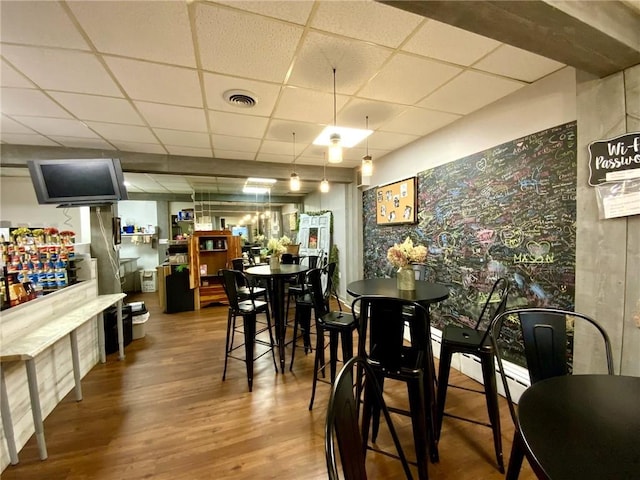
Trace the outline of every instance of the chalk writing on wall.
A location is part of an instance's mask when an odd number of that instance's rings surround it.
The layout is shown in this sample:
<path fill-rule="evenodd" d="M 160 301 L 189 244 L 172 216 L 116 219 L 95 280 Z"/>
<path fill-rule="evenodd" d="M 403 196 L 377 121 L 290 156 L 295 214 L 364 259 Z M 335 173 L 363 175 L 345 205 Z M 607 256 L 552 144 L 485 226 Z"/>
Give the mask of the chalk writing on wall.
<path fill-rule="evenodd" d="M 576 212 L 576 123 L 572 122 L 523 137 L 418 174 L 418 225 L 386 226 L 376 225 L 376 189 L 366 190 L 363 195 L 364 252 L 365 278 L 381 276 L 387 266 L 386 252 L 389 247 L 409 236 L 415 241 L 428 247 L 429 280 L 447 284 L 450 288 L 450 298 L 432 308 L 432 321 L 434 326 L 441 329 L 447 324 L 474 325 L 491 285 L 498 277 L 506 276 L 511 284 L 508 306 L 551 306 L 572 309 L 574 304 Z"/>

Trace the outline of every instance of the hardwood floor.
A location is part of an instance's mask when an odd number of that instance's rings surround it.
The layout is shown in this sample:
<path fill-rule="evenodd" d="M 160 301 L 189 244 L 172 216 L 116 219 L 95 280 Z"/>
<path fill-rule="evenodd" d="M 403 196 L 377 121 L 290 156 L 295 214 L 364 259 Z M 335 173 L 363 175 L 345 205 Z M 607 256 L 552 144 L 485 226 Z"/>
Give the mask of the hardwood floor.
<path fill-rule="evenodd" d="M 307 409 L 310 394 L 313 357 L 298 349 L 293 373 L 275 374 L 272 358 L 266 355 L 256 362 L 253 391 L 249 394 L 243 362 L 230 359 L 226 380 L 222 381 L 227 307 L 218 306 L 172 315 L 161 313 L 155 294 L 138 294 L 125 301 L 144 300 L 151 313 L 144 338 L 132 342 L 126 349 L 126 360 L 118 361 L 117 354 L 108 355 L 107 363 L 95 366 L 82 381 L 84 400 L 76 403 L 72 391 L 44 422 L 49 458 L 39 461 L 34 436 L 20 452 L 20 464 L 6 467 L 1 476 L 3 480 L 117 480 L 156 479 L 186 480 L 201 479 L 326 479 L 324 452 L 324 424 L 329 387 L 319 383 L 313 412 Z M 446 418 L 440 442 L 440 463 L 429 465 L 430 479 L 503 479 L 496 468 L 490 429 Z M 487 417 L 483 396 L 450 388 L 446 408 L 464 416 L 474 411 L 481 418 Z M 402 476 L 398 461 L 373 453 L 368 455 L 374 474 L 371 478 L 392 479 Z M 501 408 L 505 462 L 509 455 L 513 430 L 506 403 L 501 397 Z M 409 458 L 413 458 L 411 429 L 408 418 L 393 415 Z M 406 396 L 404 386 L 384 386 L 391 402 L 401 402 Z M 470 385 L 476 382 L 452 371 L 451 382 Z M 526 480 L 536 478 L 526 463 L 519 478 Z"/>

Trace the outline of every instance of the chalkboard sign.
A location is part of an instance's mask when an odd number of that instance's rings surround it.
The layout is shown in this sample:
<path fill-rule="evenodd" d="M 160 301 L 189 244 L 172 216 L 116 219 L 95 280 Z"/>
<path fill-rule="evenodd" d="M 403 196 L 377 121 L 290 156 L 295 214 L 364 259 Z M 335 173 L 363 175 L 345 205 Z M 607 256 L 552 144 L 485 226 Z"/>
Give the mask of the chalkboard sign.
<path fill-rule="evenodd" d="M 594 186 L 607 181 L 617 181 L 640 177 L 640 132 L 634 132 L 625 134 L 611 139 L 592 142 L 588 146 L 590 158 L 589 163 L 590 172 L 589 185 Z"/>
<path fill-rule="evenodd" d="M 551 306 L 572 309 L 574 304 L 576 209 L 576 123 L 572 122 L 536 133 L 422 172 L 418 173 L 418 225 L 385 228 L 375 222 L 376 192 L 372 189 L 363 193 L 364 256 L 365 278 L 382 276 L 387 265 L 386 252 L 389 247 L 409 236 L 416 243 L 428 246 L 429 280 L 448 284 L 451 298 L 432 307 L 431 316 L 434 326 L 441 329 L 447 324 L 473 326 L 493 282 L 499 277 L 507 277 L 511 285 L 508 306 Z"/>

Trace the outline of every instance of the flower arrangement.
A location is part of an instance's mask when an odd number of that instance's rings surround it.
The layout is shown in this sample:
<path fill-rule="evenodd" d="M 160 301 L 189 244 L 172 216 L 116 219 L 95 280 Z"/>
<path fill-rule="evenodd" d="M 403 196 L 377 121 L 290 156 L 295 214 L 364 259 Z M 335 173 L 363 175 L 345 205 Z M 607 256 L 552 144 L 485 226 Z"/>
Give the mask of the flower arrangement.
<path fill-rule="evenodd" d="M 266 239 L 265 235 L 260 234 L 255 237 L 255 242 L 260 245 L 264 245 L 264 243 Z"/>
<path fill-rule="evenodd" d="M 267 243 L 267 254 L 272 255 L 280 255 L 286 251 L 286 247 L 282 245 L 281 240 L 271 237 Z"/>
<path fill-rule="evenodd" d="M 284 235 L 279 239 L 280 244 L 284 247 L 285 247 L 292 244 L 292 242 L 290 238 L 288 236 Z"/>
<path fill-rule="evenodd" d="M 427 250 L 425 246 L 418 245 L 414 245 L 410 237 L 407 237 L 405 241 L 401 244 L 395 244 L 387 250 L 387 259 L 394 267 L 399 268 L 405 267 L 412 263 L 422 263 L 426 260 L 427 254 Z"/>

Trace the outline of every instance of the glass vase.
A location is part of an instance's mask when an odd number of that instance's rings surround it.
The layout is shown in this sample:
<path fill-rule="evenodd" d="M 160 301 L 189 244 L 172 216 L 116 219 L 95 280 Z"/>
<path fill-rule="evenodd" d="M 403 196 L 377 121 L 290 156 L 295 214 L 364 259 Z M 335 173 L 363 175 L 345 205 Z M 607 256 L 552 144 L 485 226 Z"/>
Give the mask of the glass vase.
<path fill-rule="evenodd" d="M 413 269 L 410 265 L 399 267 L 396 278 L 397 280 L 397 286 L 398 290 L 411 291 L 415 290 L 415 273 Z"/>
<path fill-rule="evenodd" d="M 269 261 L 269 265 L 271 270 L 279 270 L 280 268 L 280 259 L 279 255 L 273 254 L 270 257 Z"/>

